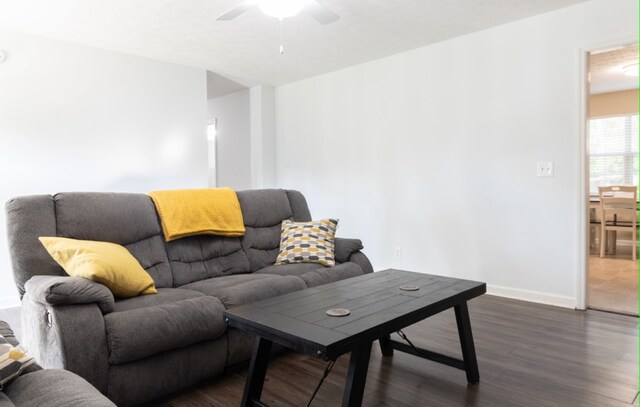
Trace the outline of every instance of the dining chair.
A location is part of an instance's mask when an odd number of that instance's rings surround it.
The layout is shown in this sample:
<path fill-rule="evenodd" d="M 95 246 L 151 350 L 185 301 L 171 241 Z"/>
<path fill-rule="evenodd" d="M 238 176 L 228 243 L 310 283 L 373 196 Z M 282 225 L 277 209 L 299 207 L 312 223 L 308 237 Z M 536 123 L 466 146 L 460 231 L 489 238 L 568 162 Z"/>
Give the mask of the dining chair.
<path fill-rule="evenodd" d="M 606 240 L 608 231 L 621 232 L 630 231 L 632 235 L 632 258 L 634 262 L 637 257 L 638 209 L 637 196 L 637 186 L 607 186 L 605 187 L 599 187 L 600 211 L 601 226 L 600 229 L 600 258 L 604 257 L 607 244 Z"/>
<path fill-rule="evenodd" d="M 600 230 L 601 224 L 599 216 L 600 216 L 600 205 L 599 200 L 597 203 L 593 202 L 590 202 L 589 213 L 590 226 L 589 235 L 589 239 L 590 249 L 596 249 L 596 238 L 600 239 Z"/>

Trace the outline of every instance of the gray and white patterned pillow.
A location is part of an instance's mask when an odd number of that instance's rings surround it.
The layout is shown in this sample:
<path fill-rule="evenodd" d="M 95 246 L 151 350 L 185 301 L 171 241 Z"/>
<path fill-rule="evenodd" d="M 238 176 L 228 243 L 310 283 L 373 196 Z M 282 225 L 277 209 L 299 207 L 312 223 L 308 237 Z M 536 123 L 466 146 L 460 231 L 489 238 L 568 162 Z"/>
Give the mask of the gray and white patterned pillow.
<path fill-rule="evenodd" d="M 280 245 L 280 250 L 275 264 L 308 263 L 318 263 L 325 266 L 335 266 L 335 234 L 339 220 L 333 219 L 324 219 L 324 220 L 305 222 L 294 222 L 287 220 L 282 222 Z"/>
<path fill-rule="evenodd" d="M 19 376 L 25 368 L 35 363 L 33 357 L 27 355 L 25 350 L 19 346 L 15 347 L 4 338 L 4 336 L 0 335 L 0 390 L 2 390 L 6 384 Z"/>

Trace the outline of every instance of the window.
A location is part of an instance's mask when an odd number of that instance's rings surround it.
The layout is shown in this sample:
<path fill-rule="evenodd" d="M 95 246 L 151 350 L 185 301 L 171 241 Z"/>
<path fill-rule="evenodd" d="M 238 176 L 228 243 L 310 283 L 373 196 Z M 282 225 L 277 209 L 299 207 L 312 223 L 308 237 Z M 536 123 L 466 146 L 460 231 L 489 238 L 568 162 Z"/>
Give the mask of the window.
<path fill-rule="evenodd" d="M 591 119 L 589 140 L 590 154 L 590 193 L 598 194 L 598 186 L 621 185 L 638 185 L 638 114 L 630 115 Z"/>

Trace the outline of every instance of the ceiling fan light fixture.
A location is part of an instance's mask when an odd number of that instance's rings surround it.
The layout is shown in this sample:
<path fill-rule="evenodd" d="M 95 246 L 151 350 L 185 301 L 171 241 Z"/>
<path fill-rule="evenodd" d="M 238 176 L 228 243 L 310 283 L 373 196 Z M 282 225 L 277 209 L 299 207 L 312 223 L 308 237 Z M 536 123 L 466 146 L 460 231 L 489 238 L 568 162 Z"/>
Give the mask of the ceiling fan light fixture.
<path fill-rule="evenodd" d="M 279 20 L 297 15 L 302 9 L 304 5 L 304 0 L 259 0 L 258 5 L 259 9 L 267 16 L 278 18 Z"/>
<path fill-rule="evenodd" d="M 625 75 L 630 76 L 639 76 L 639 71 L 638 73 L 639 66 L 638 62 L 633 64 L 627 65 L 622 67 L 622 71 Z"/>

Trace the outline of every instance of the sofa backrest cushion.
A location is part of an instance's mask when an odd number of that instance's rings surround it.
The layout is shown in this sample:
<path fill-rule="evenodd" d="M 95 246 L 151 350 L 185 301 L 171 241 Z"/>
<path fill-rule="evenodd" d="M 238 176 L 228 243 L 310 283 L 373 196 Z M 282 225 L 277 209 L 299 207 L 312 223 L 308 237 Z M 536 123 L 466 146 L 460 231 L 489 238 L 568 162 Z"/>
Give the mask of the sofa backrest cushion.
<path fill-rule="evenodd" d="M 113 193 L 61 193 L 54 196 L 43 195 L 15 198 L 7 203 L 7 217 L 8 237 L 15 278 L 20 294 L 24 294 L 24 284 L 32 275 L 66 275 L 62 269 L 48 254 L 37 238 L 41 236 L 57 236 L 77 239 L 113 242 L 126 247 L 153 279 L 157 288 L 171 287 L 173 283 L 161 229 L 153 203 L 147 195 L 141 194 Z"/>
<path fill-rule="evenodd" d="M 76 239 L 105 241 L 119 244 L 128 249 L 141 265 L 152 277 L 157 288 L 172 287 L 172 275 L 164 244 L 164 240 L 161 227 L 152 201 L 149 196 L 142 194 L 120 193 L 62 193 L 54 196 L 56 204 L 57 235 Z"/>
<path fill-rule="evenodd" d="M 155 206 L 149 196 L 142 194 L 116 193 L 61 193 L 54 196 L 47 195 L 27 196 L 12 199 L 6 204 L 8 241 L 15 280 L 20 295 L 24 295 L 24 283 L 34 275 L 46 275 L 65 276 L 65 272 L 49 255 L 38 240 L 39 236 L 57 236 L 87 240 L 107 241 L 125 246 L 152 277 L 157 288 L 173 287 L 208 278 L 233 274 L 251 272 L 275 263 L 279 248 L 281 222 L 286 219 L 297 221 L 310 221 L 311 217 L 304 195 L 297 191 L 275 189 L 240 191 L 238 195 L 247 233 L 241 238 L 209 236 L 196 236 L 165 243 Z"/>
<path fill-rule="evenodd" d="M 243 248 L 249 260 L 250 268 L 252 272 L 275 263 L 279 250 L 279 244 L 282 221 L 287 219 L 297 221 L 309 221 L 311 218 L 305 198 L 300 192 L 296 191 L 276 189 L 262 189 L 237 192 L 245 224 L 245 235 L 241 238 Z"/>
<path fill-rule="evenodd" d="M 167 252 L 173 275 L 173 283 L 175 287 L 208 278 L 241 273 L 248 273 L 250 270 L 248 257 L 242 249 L 240 238 L 202 235 L 183 238 L 166 243 Z"/>
<path fill-rule="evenodd" d="M 63 270 L 48 253 L 38 239 L 39 236 L 56 236 L 55 205 L 52 195 L 34 195 L 15 198 L 8 201 L 5 206 L 6 214 L 7 237 L 10 257 L 15 282 L 21 297 L 25 293 L 24 285 L 33 275 L 40 275 L 61 276 L 65 274 Z"/>

